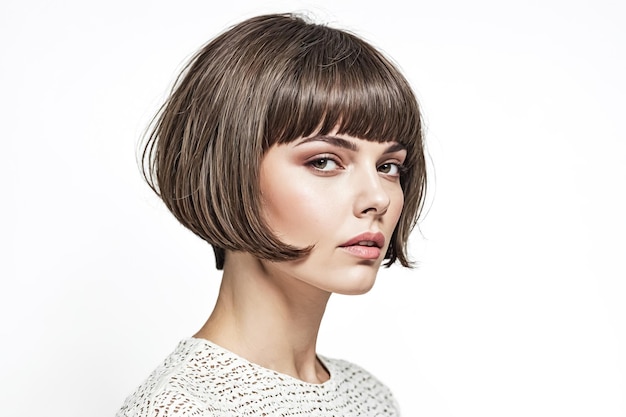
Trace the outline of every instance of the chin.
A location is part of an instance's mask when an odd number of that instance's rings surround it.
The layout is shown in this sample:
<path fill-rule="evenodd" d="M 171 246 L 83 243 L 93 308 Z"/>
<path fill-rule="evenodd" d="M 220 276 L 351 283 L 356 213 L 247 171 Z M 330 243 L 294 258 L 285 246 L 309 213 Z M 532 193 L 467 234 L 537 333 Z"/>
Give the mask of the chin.
<path fill-rule="evenodd" d="M 333 293 L 345 295 L 360 295 L 369 292 L 374 286 L 376 279 L 377 271 L 372 271 L 372 266 L 364 266 L 364 270 L 358 271 L 350 271 L 341 277 L 340 285 L 336 285 L 331 290 Z"/>
<path fill-rule="evenodd" d="M 366 287 L 360 288 L 352 288 L 344 290 L 334 291 L 335 294 L 346 295 L 361 295 L 365 294 L 370 291 L 373 286 L 373 284 L 371 285 Z"/>

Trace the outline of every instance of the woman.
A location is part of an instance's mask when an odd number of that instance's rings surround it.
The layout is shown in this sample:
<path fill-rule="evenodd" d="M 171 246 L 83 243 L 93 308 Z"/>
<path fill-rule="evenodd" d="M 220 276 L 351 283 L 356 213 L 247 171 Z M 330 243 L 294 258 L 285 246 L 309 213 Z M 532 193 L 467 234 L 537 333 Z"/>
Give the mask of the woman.
<path fill-rule="evenodd" d="M 194 337 L 182 341 L 175 350 L 126 401 L 117 416 L 311 416 L 399 416 L 398 408 L 389 390 L 368 372 L 349 362 L 316 355 L 316 337 L 330 294 L 363 294 L 372 287 L 381 262 L 411 266 L 406 251 L 407 239 L 417 220 L 423 201 L 426 181 L 419 107 L 406 78 L 377 50 L 351 33 L 307 22 L 293 15 L 269 15 L 253 18 L 232 27 L 202 48 L 187 66 L 155 121 L 144 153 L 147 180 L 181 223 L 213 246 L 218 269 L 224 269 L 220 290 L 212 315 Z"/>

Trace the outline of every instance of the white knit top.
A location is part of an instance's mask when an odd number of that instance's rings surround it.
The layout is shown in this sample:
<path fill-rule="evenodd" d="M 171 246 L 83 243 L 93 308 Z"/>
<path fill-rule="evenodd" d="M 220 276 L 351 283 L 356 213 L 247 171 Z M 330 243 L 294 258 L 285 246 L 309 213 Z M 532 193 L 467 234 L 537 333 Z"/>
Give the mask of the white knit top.
<path fill-rule="evenodd" d="M 322 384 L 308 383 L 254 364 L 204 339 L 191 338 L 181 341 L 175 350 L 125 402 L 115 417 L 151 417 L 186 416 L 210 417 L 259 416 L 270 417 L 305 416 L 310 417 L 399 416 L 399 410 L 388 388 L 368 372 L 349 362 L 321 357 L 320 359 L 330 373 L 330 379 Z"/>

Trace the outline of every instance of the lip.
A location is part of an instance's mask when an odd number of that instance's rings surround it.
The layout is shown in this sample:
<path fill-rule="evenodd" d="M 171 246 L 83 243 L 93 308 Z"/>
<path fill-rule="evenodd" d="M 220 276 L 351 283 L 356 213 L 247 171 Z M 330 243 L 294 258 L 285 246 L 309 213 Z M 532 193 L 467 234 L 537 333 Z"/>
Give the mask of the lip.
<path fill-rule="evenodd" d="M 365 232 L 354 237 L 339 246 L 352 255 L 363 259 L 372 260 L 378 259 L 380 257 L 381 251 L 385 243 L 385 238 L 383 234 L 379 232 Z M 361 245 L 360 242 L 367 242 L 372 245 Z"/>
<path fill-rule="evenodd" d="M 385 242 L 385 238 L 383 234 L 379 232 L 366 232 L 356 236 L 352 238 L 348 241 L 339 246 L 344 247 L 357 245 L 361 242 L 373 242 L 375 247 L 382 248 Z"/>

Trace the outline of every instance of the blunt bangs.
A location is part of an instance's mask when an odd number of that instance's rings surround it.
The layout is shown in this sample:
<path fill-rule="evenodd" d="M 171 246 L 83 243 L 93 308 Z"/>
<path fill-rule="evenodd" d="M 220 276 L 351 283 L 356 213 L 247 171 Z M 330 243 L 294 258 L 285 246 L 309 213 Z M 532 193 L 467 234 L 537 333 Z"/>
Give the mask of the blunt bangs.
<path fill-rule="evenodd" d="M 421 126 L 419 109 L 414 93 L 406 80 L 388 59 L 370 45 L 350 33 L 318 25 L 305 24 L 299 39 L 291 40 L 296 47 L 291 56 L 285 56 L 288 63 L 272 98 L 268 111 L 265 148 L 277 143 L 285 143 L 315 134 L 327 134 L 334 132 L 377 142 L 396 141 L 411 149 L 421 145 Z"/>

